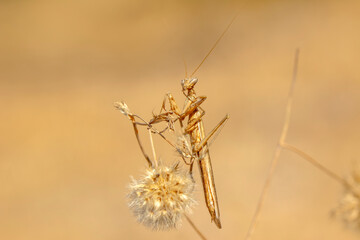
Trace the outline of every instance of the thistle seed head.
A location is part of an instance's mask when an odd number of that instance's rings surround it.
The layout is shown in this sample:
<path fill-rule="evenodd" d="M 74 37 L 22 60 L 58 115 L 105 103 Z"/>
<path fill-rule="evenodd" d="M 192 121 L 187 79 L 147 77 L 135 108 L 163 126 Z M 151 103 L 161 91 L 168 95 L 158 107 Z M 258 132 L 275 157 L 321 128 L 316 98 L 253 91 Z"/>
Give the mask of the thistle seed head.
<path fill-rule="evenodd" d="M 348 186 L 345 187 L 345 191 L 343 196 L 340 201 L 338 206 L 334 212 L 336 215 L 340 215 L 343 220 L 347 225 L 355 227 L 360 229 L 360 170 L 359 165 L 347 179 Z"/>
<path fill-rule="evenodd" d="M 192 206 L 196 203 L 193 198 L 194 182 L 190 174 L 180 169 L 177 164 L 171 167 L 159 165 L 158 167 L 147 169 L 146 173 L 142 178 L 138 179 L 133 178 L 129 186 L 131 192 L 128 194 L 129 206 L 136 218 L 138 222 L 143 224 L 155 230 L 166 230 L 175 228 L 179 226 L 181 222 L 181 216 L 185 213 L 191 213 Z"/>

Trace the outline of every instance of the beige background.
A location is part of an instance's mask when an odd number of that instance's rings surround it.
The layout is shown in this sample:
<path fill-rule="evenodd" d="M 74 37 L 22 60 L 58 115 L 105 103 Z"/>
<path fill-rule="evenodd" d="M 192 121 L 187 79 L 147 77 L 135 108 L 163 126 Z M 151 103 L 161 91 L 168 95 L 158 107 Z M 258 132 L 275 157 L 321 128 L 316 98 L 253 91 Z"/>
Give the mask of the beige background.
<path fill-rule="evenodd" d="M 220 203 L 223 229 L 219 230 L 212 224 L 204 203 L 201 188 L 197 188 L 196 197 L 199 203 L 191 217 L 209 239 L 243 239 L 251 220 L 282 126 L 287 94 L 290 82 L 295 48 L 301 47 L 298 81 L 295 89 L 293 114 L 287 140 L 299 147 L 342 176 L 346 175 L 360 156 L 360 67 L 360 5 L 358 1 L 250 1 L 246 3 L 231 1 L 122 1 L 115 0 L 95 1 L 1 0 L 0 8 L 0 239 L 88 239 L 198 239 L 186 221 L 178 231 L 154 232 L 136 223 L 128 208 L 125 198 L 130 175 L 139 176 L 145 165 L 128 120 L 113 108 L 113 101 L 125 100 L 133 111 L 149 119 L 153 110 L 158 111 L 165 92 L 173 92 L 180 104 L 183 100 L 180 90 L 180 80 L 185 77 L 183 58 L 191 71 L 196 67 L 239 8 L 240 15 L 215 51 L 196 75 L 199 79 L 197 93 L 209 97 L 204 104 L 206 129 L 210 130 L 227 112 L 231 118 L 211 147 L 212 157 Z M 347 228 L 339 219 L 330 218 L 330 212 L 337 204 L 342 192 L 340 185 L 292 153 L 283 152 L 253 239 L 358 239 L 360 232 Z M 177 159 L 174 153 L 161 139 L 156 139 L 158 155 L 169 161 Z"/>

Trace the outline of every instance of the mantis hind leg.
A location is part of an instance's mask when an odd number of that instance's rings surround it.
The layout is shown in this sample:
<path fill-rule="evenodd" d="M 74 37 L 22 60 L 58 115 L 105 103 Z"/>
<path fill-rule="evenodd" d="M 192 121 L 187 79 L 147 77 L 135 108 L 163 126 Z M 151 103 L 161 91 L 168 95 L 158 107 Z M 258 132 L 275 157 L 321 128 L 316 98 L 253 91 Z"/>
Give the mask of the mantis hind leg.
<path fill-rule="evenodd" d="M 199 152 L 206 146 L 209 141 L 214 135 L 215 133 L 219 131 L 221 126 L 229 119 L 229 115 L 226 115 L 214 128 L 200 143 L 195 146 L 194 150 L 195 152 Z"/>

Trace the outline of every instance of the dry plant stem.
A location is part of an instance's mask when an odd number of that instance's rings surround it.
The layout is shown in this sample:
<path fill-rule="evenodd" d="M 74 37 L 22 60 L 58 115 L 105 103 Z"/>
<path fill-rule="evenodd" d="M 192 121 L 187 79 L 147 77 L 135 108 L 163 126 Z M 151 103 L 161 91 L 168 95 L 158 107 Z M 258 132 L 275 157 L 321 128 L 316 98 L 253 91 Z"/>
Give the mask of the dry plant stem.
<path fill-rule="evenodd" d="M 341 184 L 350 187 L 346 180 L 341 177 L 324 166 L 317 161 L 313 158 L 301 150 L 296 147 L 291 145 L 284 142 L 284 143 L 281 144 L 281 147 L 295 153 L 301 157 L 306 160 L 318 169 L 326 174 Z"/>
<path fill-rule="evenodd" d="M 295 53 L 295 58 L 293 72 L 292 80 L 288 96 L 285 118 L 284 123 L 278 144 L 269 169 L 259 200 L 254 214 L 249 228 L 245 238 L 246 240 L 250 240 L 256 228 L 258 221 L 259 216 L 263 206 L 273 175 L 275 169 L 276 169 L 281 151 L 281 146 L 285 141 L 287 134 L 290 121 L 291 113 L 293 98 L 293 91 L 296 80 L 298 64 L 299 52 L 298 48 Z"/>
<path fill-rule="evenodd" d="M 150 128 L 148 129 L 149 133 L 150 141 L 152 149 L 154 162 L 155 167 L 158 167 L 158 164 L 156 154 L 154 145 L 152 136 L 152 132 Z"/>
<path fill-rule="evenodd" d="M 206 238 L 196 226 L 186 214 L 185 215 L 184 213 L 185 217 L 189 223 L 199 236 L 201 239 L 206 240 Z"/>
<path fill-rule="evenodd" d="M 139 133 L 137 126 L 137 125 L 133 116 L 129 116 L 131 121 L 132 121 L 133 126 L 137 141 L 138 141 L 138 144 L 142 152 L 150 167 L 152 167 L 152 163 L 150 159 L 146 153 L 145 154 L 145 150 L 144 150 L 140 140 Z"/>
<path fill-rule="evenodd" d="M 142 118 L 140 116 L 133 114 L 129 115 L 128 116 L 132 123 L 137 141 L 140 148 L 142 152 L 150 167 L 153 167 L 158 165 L 155 152 L 152 136 L 152 132 L 153 132 L 159 135 L 164 139 L 172 146 L 176 149 L 176 146 L 167 139 L 166 140 L 165 136 Z M 149 129 L 150 139 L 151 144 L 154 158 L 154 164 L 146 153 L 143 147 L 141 142 L 137 125 L 143 125 L 148 126 Z M 136 122 L 135 117 L 136 117 L 143 121 L 143 123 Z"/>

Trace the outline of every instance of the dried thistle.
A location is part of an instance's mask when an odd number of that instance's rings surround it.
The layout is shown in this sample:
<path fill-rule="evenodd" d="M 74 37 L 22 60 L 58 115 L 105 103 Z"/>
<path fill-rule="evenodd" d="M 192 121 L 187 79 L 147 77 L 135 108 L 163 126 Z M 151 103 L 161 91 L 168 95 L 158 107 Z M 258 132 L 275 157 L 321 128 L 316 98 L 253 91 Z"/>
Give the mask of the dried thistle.
<path fill-rule="evenodd" d="M 338 207 L 334 210 L 334 214 L 340 216 L 346 224 L 353 227 L 360 228 L 360 164 L 354 170 L 351 175 L 347 178 L 346 183 L 344 195 L 340 201 Z"/>
<path fill-rule="evenodd" d="M 131 114 L 133 113 L 131 113 L 129 108 L 125 102 L 121 101 L 119 102 L 115 102 L 114 105 L 116 109 L 117 107 L 118 111 L 119 109 L 121 113 L 128 117 L 133 115 Z"/>
<path fill-rule="evenodd" d="M 187 213 L 191 213 L 192 206 L 196 203 L 193 198 L 194 182 L 191 176 L 188 172 L 181 170 L 177 164 L 171 167 L 160 165 L 156 167 L 147 169 L 146 173 L 142 178 L 138 179 L 133 178 L 129 186 L 131 192 L 128 194 L 129 204 L 130 208 L 137 219 L 137 221 L 155 230 L 168 230 L 180 226 L 182 214 Z"/>

